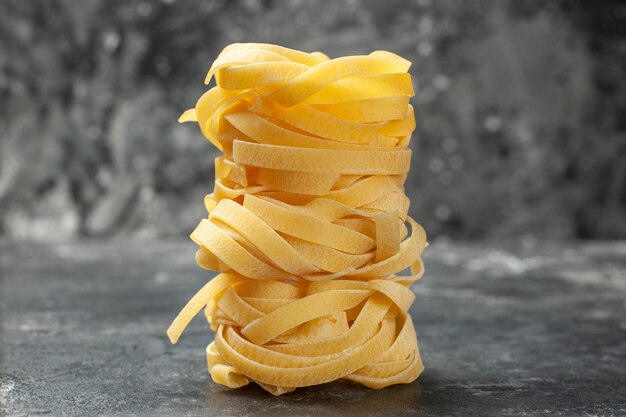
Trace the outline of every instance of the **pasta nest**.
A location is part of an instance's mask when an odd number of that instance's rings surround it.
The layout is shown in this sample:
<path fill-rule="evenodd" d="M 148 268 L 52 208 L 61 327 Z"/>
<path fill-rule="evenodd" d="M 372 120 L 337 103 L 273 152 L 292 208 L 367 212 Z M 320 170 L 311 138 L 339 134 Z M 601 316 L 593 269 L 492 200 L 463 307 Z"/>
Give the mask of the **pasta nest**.
<path fill-rule="evenodd" d="M 171 341 L 175 344 L 191 319 L 203 309 L 216 338 L 206 349 L 208 369 L 215 382 L 234 388 L 255 382 L 274 395 L 343 378 L 374 388 L 414 381 L 423 370 L 415 330 L 408 311 L 415 298 L 410 287 L 424 272 L 421 255 L 427 243 L 425 230 L 408 215 L 409 201 L 403 186 L 410 166 L 411 152 L 408 146 L 416 121 L 409 100 L 414 94 L 409 70 L 410 62 L 390 52 L 377 51 L 367 55 L 331 59 L 319 52 L 307 53 L 269 44 L 231 44 L 220 53 L 207 75 L 206 82 L 217 81 L 178 121 L 197 122 L 204 136 L 224 154 L 215 159 L 215 191 L 203 200 L 209 214 L 190 236 L 199 246 L 195 259 L 200 267 L 220 273 L 194 295 L 167 330 Z M 411 276 L 396 275 L 409 267 Z"/>

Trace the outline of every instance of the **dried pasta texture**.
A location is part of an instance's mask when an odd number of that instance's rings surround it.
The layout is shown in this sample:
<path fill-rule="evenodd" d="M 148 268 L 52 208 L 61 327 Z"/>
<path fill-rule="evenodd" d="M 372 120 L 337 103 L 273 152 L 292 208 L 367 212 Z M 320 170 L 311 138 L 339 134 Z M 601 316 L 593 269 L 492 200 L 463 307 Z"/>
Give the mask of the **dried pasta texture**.
<path fill-rule="evenodd" d="M 274 395 L 343 378 L 374 388 L 415 381 L 423 369 L 414 327 L 408 311 L 415 297 L 409 288 L 423 273 L 421 254 L 427 244 L 424 228 L 408 216 L 409 201 L 403 187 L 411 162 L 410 138 L 416 124 L 409 98 L 414 94 L 409 71 L 410 62 L 390 52 L 377 51 L 367 55 L 331 59 L 319 52 L 307 53 L 273 45 L 248 43 L 228 45 L 218 56 L 205 79 L 207 84 L 214 78 L 217 84 L 200 97 L 195 107 L 182 114 L 180 122 L 197 122 L 204 136 L 223 153 L 215 161 L 215 189 L 203 200 L 208 213 L 190 236 L 199 246 L 195 259 L 200 267 L 220 273 L 195 294 L 167 329 L 171 341 L 175 344 L 191 319 L 203 309 L 216 338 L 206 349 L 207 366 L 214 381 L 235 389 L 253 381 Z M 411 276 L 396 275 L 409 267 Z"/>

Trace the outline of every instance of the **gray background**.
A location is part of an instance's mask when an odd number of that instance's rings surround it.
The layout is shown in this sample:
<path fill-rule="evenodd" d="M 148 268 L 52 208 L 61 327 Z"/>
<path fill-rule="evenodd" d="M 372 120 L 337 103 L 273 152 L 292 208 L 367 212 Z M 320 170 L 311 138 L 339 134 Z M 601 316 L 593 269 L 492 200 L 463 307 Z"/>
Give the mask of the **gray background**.
<path fill-rule="evenodd" d="M 0 415 L 16 416 L 225 416 L 502 415 L 625 415 L 626 409 L 626 177 L 626 1 L 509 0 L 215 1 L 0 0 Z M 376 391 L 343 382 L 305 388 L 275 400 L 254 384 L 235 391 L 211 382 L 202 349 L 213 337 L 202 317 L 196 317 L 177 346 L 170 345 L 164 331 L 190 296 L 213 276 L 194 265 L 195 244 L 185 237 L 205 214 L 201 198 L 212 190 L 214 150 L 193 125 L 177 125 L 176 120 L 206 89 L 201 80 L 223 46 L 236 41 L 272 42 L 304 50 L 321 50 L 333 57 L 387 48 L 412 60 L 418 126 L 413 139 L 414 159 L 406 190 L 412 200 L 411 213 L 427 228 L 433 244 L 425 251 L 426 277 L 414 287 L 417 297 L 411 309 L 427 371 L 414 383 Z"/>
<path fill-rule="evenodd" d="M 411 59 L 417 94 L 413 101 L 419 123 L 413 139 L 414 157 L 406 191 L 412 199 L 411 213 L 425 226 L 431 237 L 540 239 L 626 237 L 626 7 L 623 1 L 374 1 L 103 1 L 43 1 L 1 0 L 0 5 L 0 236 L 21 240 L 62 241 L 82 236 L 155 238 L 186 235 L 204 214 L 201 198 L 212 190 L 214 149 L 202 138 L 196 125 L 177 125 L 177 117 L 204 92 L 203 77 L 213 59 L 226 44 L 243 41 L 271 42 L 309 51 L 322 50 L 332 57 L 388 49 Z"/>

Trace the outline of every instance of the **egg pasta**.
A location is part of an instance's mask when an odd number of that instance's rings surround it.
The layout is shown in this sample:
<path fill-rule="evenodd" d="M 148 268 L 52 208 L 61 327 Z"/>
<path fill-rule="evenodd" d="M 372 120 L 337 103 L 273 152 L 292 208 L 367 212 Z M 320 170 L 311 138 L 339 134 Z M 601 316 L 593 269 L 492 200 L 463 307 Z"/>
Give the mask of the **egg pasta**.
<path fill-rule="evenodd" d="M 205 83 L 215 79 L 216 83 L 178 121 L 197 122 L 204 136 L 223 153 L 215 161 L 215 187 L 203 200 L 208 213 L 190 236 L 199 247 L 195 260 L 200 267 L 219 273 L 190 299 L 166 332 L 175 344 L 193 317 L 203 310 L 216 339 L 206 349 L 207 366 L 214 382 L 235 388 L 254 382 L 275 395 L 344 378 L 375 389 L 414 381 L 423 370 L 414 327 L 408 311 L 415 297 L 409 288 L 424 272 L 421 254 L 427 244 L 425 230 L 408 215 L 409 201 L 403 187 L 411 162 L 410 138 L 416 122 L 409 100 L 414 93 L 409 71 L 410 62 L 392 53 L 379 50 L 368 55 L 331 59 L 319 52 L 307 53 L 273 45 L 248 43 L 230 45 L 221 52 L 209 70 Z M 409 267 L 411 276 L 396 275 Z"/>

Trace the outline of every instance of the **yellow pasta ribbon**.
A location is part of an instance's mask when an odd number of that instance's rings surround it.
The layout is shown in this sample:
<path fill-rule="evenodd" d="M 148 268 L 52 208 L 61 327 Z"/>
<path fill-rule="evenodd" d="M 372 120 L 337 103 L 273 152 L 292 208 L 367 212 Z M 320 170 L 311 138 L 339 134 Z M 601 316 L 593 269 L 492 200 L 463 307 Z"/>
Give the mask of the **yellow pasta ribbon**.
<path fill-rule="evenodd" d="M 411 151 L 408 146 L 416 122 L 409 100 L 414 93 L 408 70 L 411 62 L 386 51 L 331 59 L 319 52 L 307 53 L 269 44 L 231 44 L 220 53 L 206 76 L 207 85 L 214 77 L 217 85 L 206 92 L 193 108 L 183 113 L 179 122 L 197 122 L 204 136 L 224 153 L 215 160 L 215 186 L 204 202 L 209 214 L 190 235 L 199 246 L 195 259 L 199 266 L 219 273 L 192 297 L 166 331 L 175 344 L 188 324 L 202 309 L 216 336 L 206 350 L 207 367 L 214 382 L 236 389 L 253 381 L 274 395 L 282 395 L 300 387 L 320 384 L 343 378 L 374 388 L 415 381 L 423 369 L 414 326 L 408 311 L 415 297 L 409 287 L 423 275 L 422 253 L 427 244 L 425 230 L 408 215 L 409 200 L 402 187 L 410 167 Z M 409 267 L 411 276 L 396 275 Z"/>

